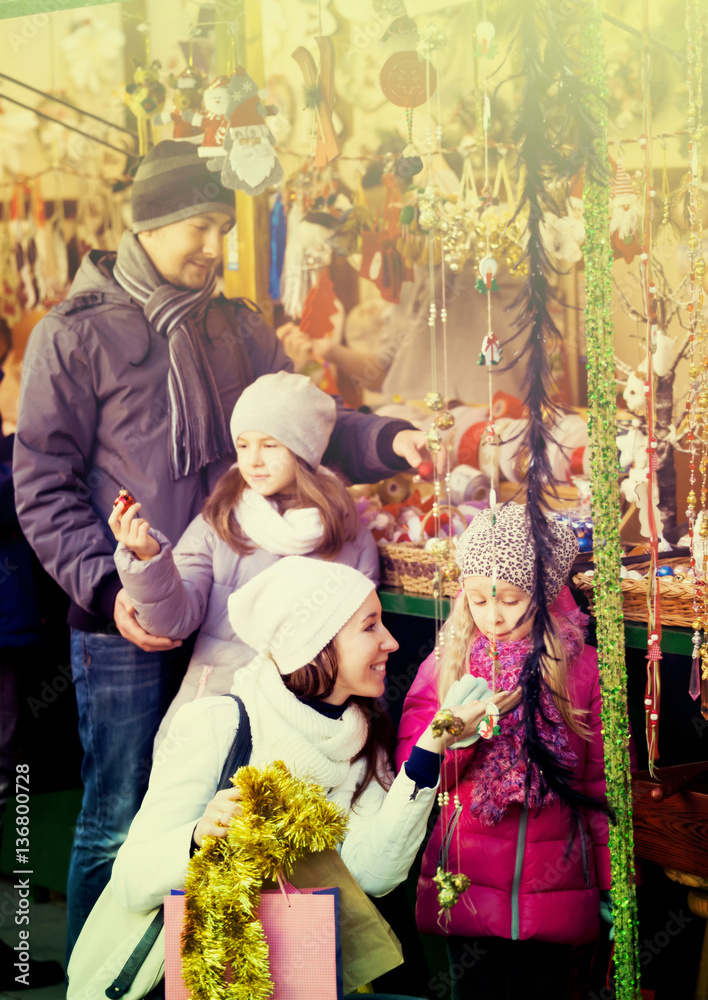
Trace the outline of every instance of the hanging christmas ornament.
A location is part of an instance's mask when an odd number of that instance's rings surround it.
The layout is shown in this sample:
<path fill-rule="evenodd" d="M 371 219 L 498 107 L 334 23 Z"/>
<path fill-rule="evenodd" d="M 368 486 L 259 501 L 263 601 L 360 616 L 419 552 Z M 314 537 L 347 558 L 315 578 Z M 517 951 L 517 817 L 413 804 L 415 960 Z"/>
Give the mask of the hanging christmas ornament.
<path fill-rule="evenodd" d="M 340 154 L 341 150 L 332 119 L 335 96 L 334 86 L 335 54 L 333 42 L 330 37 L 319 35 L 315 39 L 318 46 L 320 58 L 319 72 L 311 53 L 301 45 L 291 54 L 303 74 L 306 90 L 306 106 L 314 112 L 316 141 L 314 152 L 314 167 L 323 167 L 335 160 Z"/>
<path fill-rule="evenodd" d="M 438 414 L 438 415 L 435 419 L 436 426 L 442 430 L 449 430 L 455 425 L 455 419 L 452 413 L 446 410 Z"/>
<path fill-rule="evenodd" d="M 82 16 L 74 19 L 70 31 L 59 43 L 64 57 L 64 64 L 70 81 L 77 92 L 97 95 L 108 93 L 121 77 L 126 39 L 124 33 L 106 20 L 82 12 Z"/>
<path fill-rule="evenodd" d="M 223 143 L 228 127 L 227 111 L 229 103 L 229 93 L 228 88 L 231 77 L 227 74 L 215 78 L 205 89 L 202 96 L 203 106 L 199 111 L 185 111 L 184 119 L 203 134 L 198 154 L 207 160 L 207 168 L 214 172 L 221 170 L 224 154 Z"/>
<path fill-rule="evenodd" d="M 437 84 L 437 77 L 434 67 L 420 58 L 416 52 L 407 51 L 393 53 L 385 62 L 380 73 L 380 86 L 385 97 L 394 105 L 408 109 L 417 108 L 427 101 L 426 73 L 430 81 L 430 94 L 434 94 Z"/>
<path fill-rule="evenodd" d="M 442 440 L 439 429 L 436 425 L 432 425 L 429 429 L 426 435 L 426 446 L 431 453 L 436 453 L 440 451 L 442 447 Z"/>
<path fill-rule="evenodd" d="M 124 98 L 129 109 L 134 115 L 137 122 L 139 142 L 139 156 L 145 156 L 156 140 L 154 128 L 152 122 L 154 116 L 163 110 L 166 96 L 166 90 L 159 77 L 161 63 L 155 59 L 148 65 L 143 65 L 134 59 L 135 66 L 133 82 L 126 86 Z"/>
<path fill-rule="evenodd" d="M 226 84 L 226 105 L 224 112 L 227 122 L 226 132 L 223 138 L 223 156 L 221 168 L 221 181 L 224 186 L 254 196 L 280 181 L 283 176 L 283 170 L 275 151 L 275 139 L 263 116 L 275 113 L 275 109 L 263 105 L 256 83 L 247 73 L 243 66 L 238 66 Z"/>
<path fill-rule="evenodd" d="M 198 143 L 203 130 L 189 119 L 201 109 L 206 80 L 201 72 L 192 66 L 188 66 L 177 76 L 171 73 L 168 79 L 169 84 L 174 90 L 172 97 L 172 111 L 165 110 L 153 117 L 153 125 L 173 125 L 173 140 L 188 140 Z"/>
<path fill-rule="evenodd" d="M 492 44 L 495 37 L 495 28 L 493 23 L 485 20 L 478 23 L 475 30 L 478 43 L 475 49 L 475 56 L 493 57 L 497 51 L 497 46 Z"/>
<path fill-rule="evenodd" d="M 336 295 L 329 270 L 325 269 L 320 272 L 317 285 L 310 289 L 306 297 L 301 317 L 298 324 L 299 328 L 311 338 L 316 339 L 331 335 L 337 325 L 341 330 L 344 314 L 344 307 Z"/>
<path fill-rule="evenodd" d="M 610 233 L 615 257 L 622 256 L 628 264 L 641 251 L 640 236 L 642 217 L 642 206 L 638 195 L 624 167 L 623 159 L 621 157 L 616 164 L 610 184 Z"/>
<path fill-rule="evenodd" d="M 478 266 L 480 277 L 477 281 L 476 286 L 477 290 L 484 294 L 500 290 L 495 280 L 498 269 L 498 264 L 494 257 L 490 256 L 485 256 L 480 262 Z"/>

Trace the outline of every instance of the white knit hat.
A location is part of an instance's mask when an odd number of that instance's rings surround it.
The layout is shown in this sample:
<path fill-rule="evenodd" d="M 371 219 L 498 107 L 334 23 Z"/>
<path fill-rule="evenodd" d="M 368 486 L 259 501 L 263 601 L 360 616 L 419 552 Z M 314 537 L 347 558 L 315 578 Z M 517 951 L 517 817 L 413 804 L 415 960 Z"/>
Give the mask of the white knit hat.
<path fill-rule="evenodd" d="M 289 674 L 310 662 L 334 637 L 361 606 L 375 587 L 374 582 L 357 570 L 347 565 L 300 556 L 289 556 L 281 559 L 259 574 L 228 598 L 229 619 L 234 632 L 251 648 L 271 655 L 283 675 Z"/>
<path fill-rule="evenodd" d="M 281 371 L 261 376 L 243 391 L 233 410 L 230 427 L 234 445 L 242 432 L 255 431 L 269 435 L 303 459 L 314 469 L 318 467 L 328 444 L 336 419 L 336 405 L 333 399 L 315 386 L 308 377 Z"/>

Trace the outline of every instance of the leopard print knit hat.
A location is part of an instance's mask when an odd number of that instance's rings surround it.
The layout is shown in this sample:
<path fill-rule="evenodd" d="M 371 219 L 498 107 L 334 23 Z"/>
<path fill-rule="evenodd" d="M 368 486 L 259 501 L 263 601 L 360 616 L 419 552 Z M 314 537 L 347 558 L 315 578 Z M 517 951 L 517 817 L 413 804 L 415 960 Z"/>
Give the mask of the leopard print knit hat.
<path fill-rule="evenodd" d="M 497 579 L 511 584 L 528 594 L 533 594 L 535 548 L 527 525 L 526 506 L 510 501 L 496 508 L 495 524 L 492 529 L 491 510 L 487 509 L 477 513 L 457 542 L 456 557 L 462 579 L 471 576 L 492 577 L 495 560 Z M 549 518 L 549 530 L 554 539 L 554 564 L 546 564 L 545 575 L 546 598 L 549 605 L 555 601 L 566 581 L 578 551 L 578 540 L 569 525 Z"/>

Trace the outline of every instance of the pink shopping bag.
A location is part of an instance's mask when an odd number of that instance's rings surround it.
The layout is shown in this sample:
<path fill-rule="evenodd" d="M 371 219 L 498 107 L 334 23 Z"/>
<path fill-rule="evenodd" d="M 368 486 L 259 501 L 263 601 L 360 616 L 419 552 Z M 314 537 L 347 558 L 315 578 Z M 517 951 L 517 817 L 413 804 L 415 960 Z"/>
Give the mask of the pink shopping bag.
<path fill-rule="evenodd" d="M 296 889 L 286 882 L 282 890 L 262 891 L 259 915 L 269 947 L 271 977 L 274 983 L 273 1000 L 343 1000 L 341 951 L 339 933 L 339 890 L 335 888 L 313 889 Z M 165 896 L 165 1000 L 189 1000 L 190 996 L 181 975 L 181 939 L 185 908 L 185 895 Z"/>

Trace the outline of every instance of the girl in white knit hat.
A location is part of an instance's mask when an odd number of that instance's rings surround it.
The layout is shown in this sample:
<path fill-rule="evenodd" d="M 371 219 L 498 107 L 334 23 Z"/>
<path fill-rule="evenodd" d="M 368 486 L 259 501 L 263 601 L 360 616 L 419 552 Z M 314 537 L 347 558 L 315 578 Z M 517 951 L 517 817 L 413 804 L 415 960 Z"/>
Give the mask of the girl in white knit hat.
<path fill-rule="evenodd" d="M 115 506 L 108 521 L 119 543 L 115 553 L 116 567 L 142 627 L 151 634 L 183 641 L 199 629 L 189 668 L 157 734 L 155 746 L 159 746 L 178 707 L 199 695 L 227 693 L 235 670 L 251 661 L 254 650 L 230 628 L 226 604 L 229 595 L 285 555 L 304 555 L 357 567 L 376 584 L 379 572 L 378 551 L 370 531 L 360 524 L 353 501 L 338 478 L 320 464 L 335 424 L 336 407 L 332 398 L 314 386 L 306 376 L 280 372 L 261 376 L 241 393 L 231 416 L 231 432 L 238 462 L 218 481 L 216 488 L 174 549 L 167 538 L 138 516 L 139 502 L 125 510 L 122 504 Z"/>
<path fill-rule="evenodd" d="M 232 691 L 242 699 L 252 734 L 251 764 L 260 765 L 282 759 L 293 774 L 321 783 L 329 800 L 340 804 L 349 815 L 348 831 L 341 847 L 341 857 L 364 891 L 374 896 L 384 895 L 405 879 L 424 835 L 438 784 L 441 755 L 447 746 L 474 733 L 486 710 L 481 702 L 472 700 L 452 710 L 464 723 L 464 731 L 435 737 L 429 728 L 421 735 L 396 779 L 392 768 L 393 731 L 376 703 L 384 691 L 387 656 L 399 647 L 381 621 L 381 607 L 372 581 L 350 566 L 289 556 L 262 572 L 228 599 L 230 625 L 247 646 L 261 650 L 247 668 L 235 671 Z M 229 697 L 208 697 L 181 707 L 154 761 L 148 792 L 116 859 L 112 876 L 113 894 L 129 909 L 144 910 L 160 903 L 167 892 L 183 886 L 189 858 L 207 836 L 223 837 L 238 806 L 238 789 L 217 790 L 221 770 L 242 719 L 237 703 Z M 503 714 L 518 703 L 518 692 L 497 696 L 497 707 Z"/>

